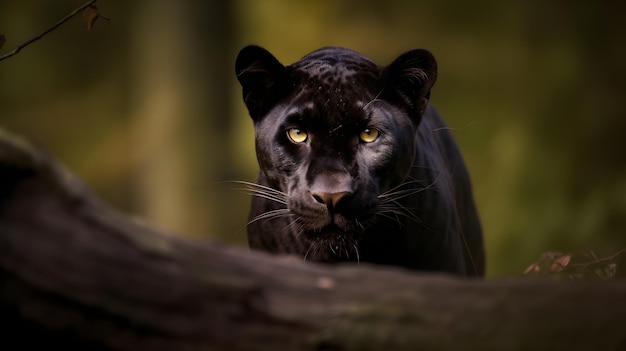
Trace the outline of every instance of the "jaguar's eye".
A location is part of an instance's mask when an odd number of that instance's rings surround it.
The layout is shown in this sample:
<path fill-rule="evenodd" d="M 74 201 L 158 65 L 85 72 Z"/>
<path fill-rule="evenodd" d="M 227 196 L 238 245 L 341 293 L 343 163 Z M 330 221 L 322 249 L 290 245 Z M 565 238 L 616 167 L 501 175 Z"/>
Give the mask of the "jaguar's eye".
<path fill-rule="evenodd" d="M 306 141 L 308 137 L 308 136 L 306 132 L 300 129 L 296 128 L 292 128 L 288 130 L 287 134 L 290 140 L 295 143 L 301 143 Z"/>
<path fill-rule="evenodd" d="M 376 129 L 372 128 L 367 128 L 360 133 L 360 140 L 366 143 L 370 143 L 376 141 L 380 135 L 380 131 Z"/>

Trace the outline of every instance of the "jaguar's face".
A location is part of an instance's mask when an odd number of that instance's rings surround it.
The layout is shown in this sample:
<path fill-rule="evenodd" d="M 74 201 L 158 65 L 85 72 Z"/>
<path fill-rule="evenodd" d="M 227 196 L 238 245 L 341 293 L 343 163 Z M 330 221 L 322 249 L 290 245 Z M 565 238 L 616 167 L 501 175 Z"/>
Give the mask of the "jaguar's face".
<path fill-rule="evenodd" d="M 328 48 L 314 52 L 293 65 L 284 67 L 263 49 L 252 47 L 252 52 L 240 54 L 238 61 L 239 78 L 244 88 L 244 98 L 255 125 L 257 157 L 262 175 L 271 188 L 275 190 L 293 218 L 291 224 L 304 239 L 324 243 L 332 251 L 354 245 L 375 219 L 386 192 L 400 185 L 409 174 L 414 154 L 414 134 L 427 100 L 423 98 L 415 103 L 403 101 L 423 84 L 415 81 L 399 82 L 396 87 L 390 85 L 407 73 L 398 68 L 389 70 L 379 66 L 361 55 L 344 49 Z"/>
<path fill-rule="evenodd" d="M 298 72 L 302 79 L 300 85 L 268 112 L 266 116 L 256 123 L 256 141 L 257 155 L 261 170 L 272 187 L 286 194 L 288 208 L 297 218 L 295 223 L 305 235 L 317 238 L 320 234 L 333 235 L 349 233 L 353 235 L 360 233 L 369 225 L 378 207 L 379 195 L 402 182 L 410 170 L 413 153 L 414 125 L 406 114 L 386 101 L 375 99 L 381 85 L 373 83 L 371 91 L 364 90 L 362 84 L 355 90 L 348 80 L 329 83 L 306 77 Z"/>

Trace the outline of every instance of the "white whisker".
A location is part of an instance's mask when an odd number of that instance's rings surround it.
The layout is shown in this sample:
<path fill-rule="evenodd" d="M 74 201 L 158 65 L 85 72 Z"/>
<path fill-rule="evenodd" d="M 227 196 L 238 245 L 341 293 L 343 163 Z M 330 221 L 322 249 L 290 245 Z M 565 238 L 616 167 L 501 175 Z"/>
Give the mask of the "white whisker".
<path fill-rule="evenodd" d="M 356 255 L 357 263 L 358 264 L 360 264 L 360 257 L 358 248 L 354 243 L 352 246 Z"/>
<path fill-rule="evenodd" d="M 303 256 L 303 261 L 306 262 L 309 254 L 313 247 L 313 244 L 311 244 L 305 253 L 304 258 Z"/>
<path fill-rule="evenodd" d="M 290 196 L 285 193 L 267 186 L 262 185 L 251 182 L 235 180 L 233 181 L 227 181 L 227 183 L 233 183 L 243 185 L 243 188 L 235 188 L 231 190 L 241 191 L 245 194 L 261 198 L 284 205 L 285 205 L 285 208 L 274 209 L 260 214 L 254 217 L 248 221 L 247 226 L 261 220 L 271 220 L 281 218 L 287 218 L 293 216 L 291 210 L 287 208 L 287 200 Z M 288 227 L 297 221 L 297 218 L 286 226 Z"/>
<path fill-rule="evenodd" d="M 375 102 L 380 101 L 379 97 L 380 97 L 384 90 L 384 89 L 385 88 L 381 89 L 375 97 L 362 107 L 363 110 L 367 109 L 369 106 L 371 104 Z"/>
<path fill-rule="evenodd" d="M 429 182 L 424 180 L 420 180 L 410 177 L 409 180 L 384 192 L 378 196 L 380 203 L 376 215 L 382 217 L 389 219 L 395 222 L 400 226 L 402 226 L 401 216 L 419 224 L 423 224 L 423 221 L 415 214 L 415 210 L 406 207 L 400 200 L 414 195 L 424 191 L 436 189 L 435 186 L 441 175 L 441 171 L 435 179 Z M 415 187 L 416 183 L 420 185 L 420 187 Z"/>
<path fill-rule="evenodd" d="M 249 195 L 264 198 L 268 200 L 272 201 L 286 205 L 289 195 L 281 191 L 274 189 L 270 187 L 258 184 L 252 182 L 242 181 L 230 181 L 230 182 L 243 185 L 245 188 L 236 188 L 232 190 L 241 191 Z"/>
<path fill-rule="evenodd" d="M 394 215 L 396 221 L 400 226 L 402 223 L 399 217 L 400 216 L 407 218 L 419 224 L 424 223 L 421 219 L 411 211 L 400 204 L 398 208 L 393 207 L 383 208 L 377 213 L 382 216 L 386 216 L 387 218 L 394 219 L 389 215 L 384 215 L 388 213 Z"/>
<path fill-rule="evenodd" d="M 284 217 L 288 217 L 291 216 L 291 211 L 288 209 L 279 209 L 275 210 L 269 211 L 256 216 L 250 220 L 247 224 L 248 225 L 260 220 L 266 220 Z"/>
<path fill-rule="evenodd" d="M 412 188 L 408 189 L 396 190 L 400 188 L 408 185 L 412 185 L 417 183 L 421 184 L 424 181 L 417 180 L 413 180 L 405 182 L 378 195 L 378 199 L 384 199 L 391 198 L 388 200 L 382 200 L 388 202 L 397 200 L 402 198 L 407 197 L 426 190 L 433 189 L 435 185 L 441 176 L 441 172 L 434 180 L 425 186 L 420 188 Z"/>

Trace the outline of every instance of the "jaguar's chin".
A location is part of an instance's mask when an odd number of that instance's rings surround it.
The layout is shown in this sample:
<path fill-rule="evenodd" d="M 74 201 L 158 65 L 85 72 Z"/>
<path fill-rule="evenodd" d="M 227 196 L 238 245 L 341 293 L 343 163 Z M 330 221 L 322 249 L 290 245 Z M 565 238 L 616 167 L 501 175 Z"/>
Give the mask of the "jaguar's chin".
<path fill-rule="evenodd" d="M 306 251 L 303 259 L 320 262 L 360 262 L 358 245 L 364 231 L 358 230 L 347 231 L 334 224 L 330 224 L 320 229 L 309 231 L 303 231 L 302 234 L 307 243 Z"/>

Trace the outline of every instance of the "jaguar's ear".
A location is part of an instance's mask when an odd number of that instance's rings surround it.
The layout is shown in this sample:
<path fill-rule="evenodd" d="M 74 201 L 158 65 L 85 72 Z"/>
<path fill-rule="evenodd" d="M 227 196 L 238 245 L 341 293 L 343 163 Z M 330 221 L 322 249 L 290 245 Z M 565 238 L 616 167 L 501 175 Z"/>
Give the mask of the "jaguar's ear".
<path fill-rule="evenodd" d="M 278 100 L 281 96 L 286 85 L 286 71 L 284 66 L 268 51 L 258 46 L 246 46 L 239 53 L 236 60 L 235 66 L 237 78 L 243 89 L 243 99 L 253 120 L 256 121 L 268 112 Z"/>
<path fill-rule="evenodd" d="M 430 90 L 436 81 L 437 71 L 437 66 L 435 58 L 428 50 L 422 49 L 414 49 L 403 54 L 385 68 L 385 97 L 390 99 L 404 107 L 415 121 L 419 121 L 428 105 L 430 96 Z"/>

